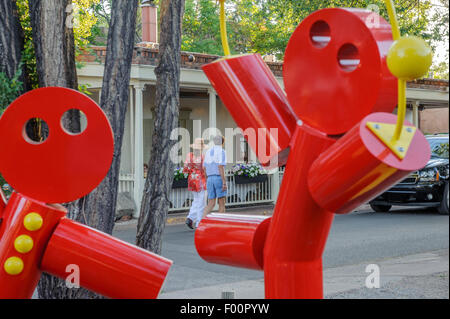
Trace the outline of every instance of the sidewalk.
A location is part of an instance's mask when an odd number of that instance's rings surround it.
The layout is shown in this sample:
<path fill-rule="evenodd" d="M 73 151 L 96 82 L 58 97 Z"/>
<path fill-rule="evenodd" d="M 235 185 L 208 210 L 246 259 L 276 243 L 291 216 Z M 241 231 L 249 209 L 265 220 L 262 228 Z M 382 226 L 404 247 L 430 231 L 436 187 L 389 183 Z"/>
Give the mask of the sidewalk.
<path fill-rule="evenodd" d="M 361 264 L 324 269 L 324 292 L 325 298 L 332 299 L 406 299 L 449 299 L 449 249 L 431 252 L 368 262 Z M 235 299 L 264 299 L 264 281 L 260 280 L 251 280 L 170 292 L 165 293 L 163 288 L 159 298 L 164 299 L 220 299 L 223 292 L 234 292 Z M 368 274 L 365 268 L 370 264 L 377 264 L 380 270 L 380 288 L 366 288 L 365 283 Z"/>
<path fill-rule="evenodd" d="M 261 205 L 257 206 L 239 207 L 227 208 L 226 213 L 232 214 L 255 215 L 262 215 L 269 216 L 273 215 L 274 205 Z M 169 213 L 168 217 L 166 221 L 166 225 L 175 225 L 184 223 L 189 212 L 187 210 L 186 212 L 174 213 Z M 131 224 L 137 224 L 137 219 L 133 219 L 128 221 L 120 221 L 116 222 L 116 226 L 115 227 L 119 226 L 123 226 Z M 371 210 L 370 205 L 363 205 L 359 207 L 354 211 Z"/>
<path fill-rule="evenodd" d="M 258 215 L 264 215 L 271 216 L 273 213 L 274 205 L 267 205 L 261 206 L 262 205 L 258 206 L 243 207 L 229 208 L 226 209 L 226 213 L 233 214 Z M 166 225 L 171 225 L 184 224 L 188 215 L 188 211 L 184 212 L 176 213 L 170 213 L 166 221 Z M 133 219 L 128 221 L 123 221 L 116 222 L 115 227 L 119 227 L 137 223 L 137 219 Z"/>

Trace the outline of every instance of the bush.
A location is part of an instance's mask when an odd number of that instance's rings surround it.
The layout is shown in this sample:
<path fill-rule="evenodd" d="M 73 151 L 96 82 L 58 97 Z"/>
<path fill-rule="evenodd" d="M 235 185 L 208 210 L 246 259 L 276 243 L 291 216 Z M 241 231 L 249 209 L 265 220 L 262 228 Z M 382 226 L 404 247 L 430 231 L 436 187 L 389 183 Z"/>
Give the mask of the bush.
<path fill-rule="evenodd" d="M 20 64 L 18 70 L 12 79 L 9 79 L 4 72 L 0 72 L 0 116 L 11 102 L 12 102 L 21 94 L 23 87 L 23 83 L 19 79 L 22 74 L 22 67 Z"/>
<path fill-rule="evenodd" d="M 186 179 L 188 178 L 189 174 L 185 173 L 183 173 L 183 167 L 176 167 L 174 170 L 174 180 L 176 181 Z"/>
<path fill-rule="evenodd" d="M 235 176 L 255 177 L 260 175 L 267 174 L 266 172 L 260 164 L 254 163 L 250 163 L 248 164 L 237 164 L 233 166 L 232 171 Z"/>

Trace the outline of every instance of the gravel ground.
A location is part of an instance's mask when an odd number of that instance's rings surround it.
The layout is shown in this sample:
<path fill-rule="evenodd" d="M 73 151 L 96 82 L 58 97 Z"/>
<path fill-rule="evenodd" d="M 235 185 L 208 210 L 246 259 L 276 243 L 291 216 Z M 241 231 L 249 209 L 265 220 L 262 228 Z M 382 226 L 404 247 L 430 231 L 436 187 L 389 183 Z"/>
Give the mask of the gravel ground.
<path fill-rule="evenodd" d="M 391 282 L 377 289 L 368 289 L 366 288 L 356 289 L 345 292 L 327 296 L 330 299 L 412 299 L 449 299 L 449 271 L 422 276 L 412 276 L 395 282 Z"/>

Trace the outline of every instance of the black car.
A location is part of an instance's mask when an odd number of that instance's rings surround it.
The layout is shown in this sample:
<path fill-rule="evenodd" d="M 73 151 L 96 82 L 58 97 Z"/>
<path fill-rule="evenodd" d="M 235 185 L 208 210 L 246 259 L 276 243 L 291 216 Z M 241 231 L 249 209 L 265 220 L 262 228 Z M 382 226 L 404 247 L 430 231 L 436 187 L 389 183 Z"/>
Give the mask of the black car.
<path fill-rule="evenodd" d="M 449 215 L 449 139 L 448 135 L 434 135 L 426 137 L 429 143 L 432 152 L 431 159 L 424 168 L 413 173 L 396 185 L 373 200 L 369 203 L 372 209 L 377 212 L 385 212 L 389 211 L 392 205 L 419 206 L 431 207 L 436 208 L 439 213 Z"/>

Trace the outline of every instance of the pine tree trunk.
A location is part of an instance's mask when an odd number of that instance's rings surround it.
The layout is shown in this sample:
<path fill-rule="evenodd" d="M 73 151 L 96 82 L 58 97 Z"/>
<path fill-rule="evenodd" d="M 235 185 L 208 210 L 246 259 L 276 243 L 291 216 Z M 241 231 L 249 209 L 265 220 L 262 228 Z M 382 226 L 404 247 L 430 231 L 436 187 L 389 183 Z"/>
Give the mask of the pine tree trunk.
<path fill-rule="evenodd" d="M 107 176 L 99 186 L 87 196 L 68 205 L 68 217 L 108 233 L 112 233 L 116 207 L 117 191 L 119 179 L 120 155 L 126 110 L 128 102 L 129 84 L 134 43 L 135 28 L 138 0 L 116 0 L 112 2 L 111 15 L 111 22 L 108 37 L 107 53 L 101 98 L 101 106 L 108 118 L 112 127 L 115 141 L 113 162 Z M 40 85 L 46 86 L 54 85 L 77 88 L 76 78 L 74 55 L 72 50 L 73 44 L 73 35 L 68 28 L 58 29 L 56 21 L 61 22 L 65 26 L 67 4 L 72 0 L 65 0 L 58 4 L 59 0 L 30 0 L 30 12 L 32 20 L 38 27 L 33 35 L 36 46 L 36 55 L 44 59 L 38 59 L 38 69 Z M 63 280 L 44 274 L 38 286 L 39 297 L 47 299 L 84 298 L 100 298 L 100 296 L 84 289 L 68 289 Z M 73 119 L 68 119 L 69 123 L 79 122 Z M 80 277 L 84 271 L 80 268 Z"/>
<path fill-rule="evenodd" d="M 13 78 L 17 71 L 18 71 L 22 56 L 21 52 L 23 49 L 23 31 L 20 24 L 15 0 L 0 0 L 0 72 L 4 72 L 9 79 Z M 29 87 L 26 80 L 26 76 L 24 68 L 22 68 L 22 73 L 20 80 L 23 84 L 23 92 L 27 91 Z"/>
<path fill-rule="evenodd" d="M 157 77 L 155 109 L 156 113 L 152 144 L 151 157 L 149 163 L 149 170 L 145 185 L 137 231 L 137 245 L 154 252 L 160 254 L 162 241 L 161 240 L 169 207 L 168 196 L 172 185 L 174 164 L 171 160 L 170 153 L 176 141 L 170 139 L 171 131 L 178 127 L 179 109 L 179 90 L 181 55 L 181 29 L 185 0 L 162 0 L 160 4 L 161 27 L 158 64 L 155 73 Z"/>

